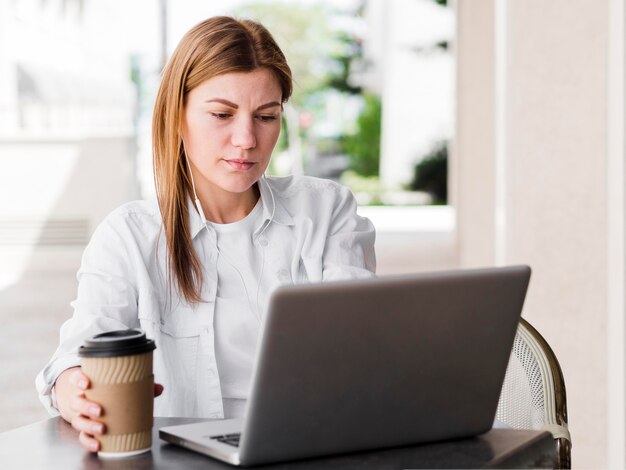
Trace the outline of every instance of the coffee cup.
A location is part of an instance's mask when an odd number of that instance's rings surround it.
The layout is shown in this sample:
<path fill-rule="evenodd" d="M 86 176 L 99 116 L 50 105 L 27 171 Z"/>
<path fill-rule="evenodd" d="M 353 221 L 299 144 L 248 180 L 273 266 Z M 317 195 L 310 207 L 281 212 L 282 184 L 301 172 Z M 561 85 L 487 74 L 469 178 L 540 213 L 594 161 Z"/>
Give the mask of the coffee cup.
<path fill-rule="evenodd" d="M 156 347 L 154 341 L 146 338 L 145 333 L 139 329 L 129 329 L 102 333 L 87 339 L 79 349 L 82 371 L 90 380 L 90 386 L 85 392 L 86 399 L 101 404 L 102 413 L 98 420 L 104 424 L 104 434 L 96 437 L 100 442 L 99 457 L 125 457 L 150 451 L 152 443 L 154 384 L 152 364 L 153 351 Z"/>

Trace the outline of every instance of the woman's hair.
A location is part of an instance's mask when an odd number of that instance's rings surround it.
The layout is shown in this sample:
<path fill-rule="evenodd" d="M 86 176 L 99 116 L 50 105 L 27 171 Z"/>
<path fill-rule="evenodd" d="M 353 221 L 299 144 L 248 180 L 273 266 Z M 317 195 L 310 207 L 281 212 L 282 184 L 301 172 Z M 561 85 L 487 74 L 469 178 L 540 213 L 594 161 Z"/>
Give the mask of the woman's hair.
<path fill-rule="evenodd" d="M 211 18 L 199 24 L 185 34 L 164 69 L 161 83 L 156 97 L 152 123 L 152 140 L 156 191 L 164 228 L 167 250 L 168 279 L 171 287 L 174 280 L 179 293 L 190 303 L 201 302 L 202 266 L 193 248 L 189 222 L 187 201 L 189 196 L 193 201 L 191 180 L 182 139 L 182 127 L 186 98 L 189 92 L 202 83 L 215 76 L 235 72 L 249 72 L 263 67 L 274 74 L 282 90 L 282 103 L 286 102 L 292 93 L 291 71 L 281 50 L 267 29 L 259 23 L 221 16 Z"/>

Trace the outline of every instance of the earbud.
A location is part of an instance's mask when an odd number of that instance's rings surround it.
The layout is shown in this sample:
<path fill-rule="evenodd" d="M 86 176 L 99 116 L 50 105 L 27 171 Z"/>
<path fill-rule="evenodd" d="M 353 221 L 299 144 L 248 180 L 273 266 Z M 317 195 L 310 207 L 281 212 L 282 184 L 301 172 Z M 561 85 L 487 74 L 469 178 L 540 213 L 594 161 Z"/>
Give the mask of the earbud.
<path fill-rule="evenodd" d="M 195 197 L 195 203 L 199 213 L 202 222 L 206 227 L 207 221 L 207 220 L 204 214 L 204 212 L 199 199 L 194 193 Z M 194 188 L 194 192 L 195 194 L 195 190 Z"/>

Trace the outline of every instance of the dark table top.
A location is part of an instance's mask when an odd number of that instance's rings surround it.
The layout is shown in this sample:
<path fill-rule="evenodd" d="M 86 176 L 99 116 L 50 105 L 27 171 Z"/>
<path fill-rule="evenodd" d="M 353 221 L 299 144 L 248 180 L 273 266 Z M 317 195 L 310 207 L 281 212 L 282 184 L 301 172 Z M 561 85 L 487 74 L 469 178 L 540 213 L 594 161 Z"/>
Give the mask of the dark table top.
<path fill-rule="evenodd" d="M 260 467 L 264 469 L 286 469 L 307 470 L 323 468 L 328 469 L 400 469 L 423 468 L 551 468 L 555 453 L 554 440 L 549 432 L 506 429 L 492 429 L 488 433 L 472 438 L 428 444 L 278 464 Z M 0 469 L 22 468 L 29 469 L 199 469 L 207 470 L 235 468 L 208 457 L 162 441 L 158 436 L 158 428 L 165 426 L 203 421 L 202 419 L 179 418 L 155 418 L 152 451 L 138 456 L 113 460 L 99 459 L 96 455 L 83 450 L 77 439 L 78 433 L 58 416 L 0 434 Z"/>

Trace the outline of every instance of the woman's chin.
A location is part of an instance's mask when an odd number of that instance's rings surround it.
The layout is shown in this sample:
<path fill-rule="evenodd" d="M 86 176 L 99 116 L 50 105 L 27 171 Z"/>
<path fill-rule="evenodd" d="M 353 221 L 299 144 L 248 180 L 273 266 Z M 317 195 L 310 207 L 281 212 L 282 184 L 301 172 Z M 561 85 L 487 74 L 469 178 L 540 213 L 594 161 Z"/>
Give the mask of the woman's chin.
<path fill-rule="evenodd" d="M 220 185 L 223 190 L 232 193 L 243 194 L 250 190 L 259 179 L 253 179 L 255 180 L 237 181 L 231 182 L 228 184 L 224 184 Z"/>

